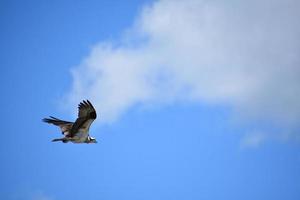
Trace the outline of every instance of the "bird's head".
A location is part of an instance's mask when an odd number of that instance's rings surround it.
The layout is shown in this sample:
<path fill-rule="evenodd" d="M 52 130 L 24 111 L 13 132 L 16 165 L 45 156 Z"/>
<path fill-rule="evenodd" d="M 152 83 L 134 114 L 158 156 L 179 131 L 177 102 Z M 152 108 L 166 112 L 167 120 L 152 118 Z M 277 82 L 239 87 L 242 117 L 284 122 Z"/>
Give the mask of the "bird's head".
<path fill-rule="evenodd" d="M 87 144 L 88 143 L 97 143 L 97 142 L 96 138 L 90 137 L 89 136 Z"/>

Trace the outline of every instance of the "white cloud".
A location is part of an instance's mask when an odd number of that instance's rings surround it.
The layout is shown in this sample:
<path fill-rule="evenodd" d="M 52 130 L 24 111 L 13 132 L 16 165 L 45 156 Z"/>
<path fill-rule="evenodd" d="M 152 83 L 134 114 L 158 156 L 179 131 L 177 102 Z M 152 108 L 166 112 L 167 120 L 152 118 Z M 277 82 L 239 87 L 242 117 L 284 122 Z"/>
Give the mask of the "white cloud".
<path fill-rule="evenodd" d="M 254 132 L 249 133 L 244 136 L 242 140 L 240 145 L 242 149 L 247 148 L 255 148 L 262 144 L 267 138 L 266 139 L 266 134 L 262 132 L 258 131 L 254 131 Z"/>
<path fill-rule="evenodd" d="M 33 195 L 32 200 L 53 200 L 53 198 L 49 197 L 49 196 L 44 194 L 44 193 L 40 191 L 38 192 L 37 192 Z"/>
<path fill-rule="evenodd" d="M 295 0 L 231 1 L 216 0 L 212 1 L 191 0 L 179 1 L 162 0 L 144 8 L 143 12 L 138 16 L 133 26 L 126 31 L 123 38 L 115 44 L 111 42 L 101 42 L 94 47 L 90 55 L 77 67 L 73 69 L 73 87 L 68 99 L 74 104 L 85 98 L 91 98 L 101 112 L 102 122 L 110 122 L 116 119 L 129 108 L 135 105 L 164 104 L 181 101 L 204 101 L 215 104 L 227 104 L 231 105 L 240 118 L 256 120 L 262 119 L 293 130 L 299 127 L 300 111 L 300 30 L 299 22 L 300 16 L 300 2 Z"/>

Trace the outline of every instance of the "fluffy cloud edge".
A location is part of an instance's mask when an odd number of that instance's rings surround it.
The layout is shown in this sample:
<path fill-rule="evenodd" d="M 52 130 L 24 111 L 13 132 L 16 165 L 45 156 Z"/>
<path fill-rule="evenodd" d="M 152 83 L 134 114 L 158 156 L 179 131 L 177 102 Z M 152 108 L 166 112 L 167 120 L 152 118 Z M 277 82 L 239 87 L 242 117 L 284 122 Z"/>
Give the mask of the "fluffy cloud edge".
<path fill-rule="evenodd" d="M 261 120 L 270 121 L 293 132 L 297 132 L 300 115 L 300 81 L 298 77 L 300 70 L 298 66 L 300 62 L 297 54 L 300 44 L 296 43 L 300 29 L 295 23 L 299 15 L 296 8 L 300 6 L 298 2 L 290 0 L 285 2 L 280 1 L 268 2 L 255 1 L 240 3 L 236 2 L 229 4 L 222 1 L 207 2 L 203 1 L 177 1 L 161 0 L 145 7 L 134 23 L 117 45 L 111 42 L 101 42 L 93 47 L 91 52 L 78 67 L 72 69 L 73 81 L 73 87 L 67 99 L 73 105 L 85 98 L 90 98 L 101 111 L 103 123 L 110 123 L 116 120 L 131 107 L 150 104 L 164 105 L 176 102 L 193 101 L 199 102 L 203 101 L 214 104 L 229 104 L 236 110 L 235 115 L 242 119 L 257 121 Z M 265 137 L 258 137 L 253 135 L 244 141 L 245 145 L 254 146 L 261 144 Z"/>

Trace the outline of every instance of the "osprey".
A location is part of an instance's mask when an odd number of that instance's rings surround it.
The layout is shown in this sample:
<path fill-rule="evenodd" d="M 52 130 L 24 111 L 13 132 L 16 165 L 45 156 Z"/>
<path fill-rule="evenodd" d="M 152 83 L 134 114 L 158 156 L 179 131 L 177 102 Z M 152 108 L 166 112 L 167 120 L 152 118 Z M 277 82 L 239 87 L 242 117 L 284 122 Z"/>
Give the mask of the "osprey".
<path fill-rule="evenodd" d="M 64 136 L 63 138 L 55 139 L 52 140 L 52 142 L 61 141 L 64 143 L 70 142 L 77 143 L 97 143 L 96 139 L 92 137 L 89 136 L 89 129 L 92 123 L 96 118 L 97 116 L 96 111 L 93 106 L 90 102 L 89 100 L 84 101 L 79 104 L 78 107 L 78 117 L 75 122 L 64 121 L 54 117 L 50 116 L 50 118 L 44 118 L 43 121 L 47 123 L 59 126 Z"/>

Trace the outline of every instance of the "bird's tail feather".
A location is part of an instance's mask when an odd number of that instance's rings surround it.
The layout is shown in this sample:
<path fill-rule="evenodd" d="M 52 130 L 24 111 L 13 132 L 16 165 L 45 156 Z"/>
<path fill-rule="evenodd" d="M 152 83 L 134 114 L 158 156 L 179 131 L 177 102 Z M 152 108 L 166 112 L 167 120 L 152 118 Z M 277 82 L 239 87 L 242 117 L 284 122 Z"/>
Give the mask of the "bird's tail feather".
<path fill-rule="evenodd" d="M 64 143 L 67 143 L 69 141 L 65 138 L 59 138 L 57 139 L 53 139 L 52 142 L 56 142 L 61 141 Z"/>

